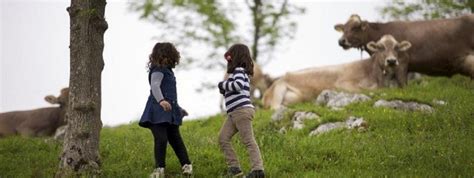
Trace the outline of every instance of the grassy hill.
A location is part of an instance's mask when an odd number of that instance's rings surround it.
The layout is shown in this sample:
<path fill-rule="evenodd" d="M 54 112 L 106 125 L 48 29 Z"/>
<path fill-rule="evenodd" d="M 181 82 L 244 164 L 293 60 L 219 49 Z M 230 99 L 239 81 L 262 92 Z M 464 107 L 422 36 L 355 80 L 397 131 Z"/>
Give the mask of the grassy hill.
<path fill-rule="evenodd" d="M 350 105 L 341 111 L 334 111 L 308 102 L 289 107 L 295 111 L 313 111 L 322 117 L 321 121 L 308 120 L 303 130 L 290 130 L 285 134 L 277 133 L 280 128 L 289 124 L 290 112 L 285 120 L 278 122 L 270 122 L 271 111 L 259 110 L 253 123 L 258 143 L 261 149 L 268 177 L 370 177 L 393 176 L 442 177 L 474 177 L 474 82 L 465 77 L 457 76 L 451 78 L 425 78 L 419 81 L 412 81 L 408 87 L 403 89 L 386 89 L 368 92 L 375 99 L 368 102 Z M 136 123 L 112 128 L 106 128 L 102 130 L 100 146 L 103 172 L 103 177 L 147 177 L 152 170 L 154 164 L 152 156 L 152 136 L 149 130 L 138 127 Z M 58 142 L 42 138 L 9 137 L 0 140 L 0 177 L 51 177 L 56 169 L 61 146 Z M 208 118 L 185 122 L 181 129 L 182 134 L 187 145 L 195 170 L 195 177 L 219 177 L 226 168 L 223 157 L 217 144 L 217 136 L 224 118 L 221 114 Z M 313 137 L 308 136 L 310 131 L 325 122 L 345 120 L 349 116 L 363 117 L 370 125 L 365 133 L 349 130 L 340 130 Z M 436 111 L 432 114 L 408 112 L 372 107 L 376 99 L 399 99 L 422 102 L 432 105 Z M 168 148 L 167 171 L 173 177 L 179 177 L 180 167 L 174 155 L 173 150 Z M 245 150 L 236 137 L 234 143 L 245 171 L 249 171 L 249 161 Z M 447 105 L 432 104 L 434 99 L 446 101 Z"/>

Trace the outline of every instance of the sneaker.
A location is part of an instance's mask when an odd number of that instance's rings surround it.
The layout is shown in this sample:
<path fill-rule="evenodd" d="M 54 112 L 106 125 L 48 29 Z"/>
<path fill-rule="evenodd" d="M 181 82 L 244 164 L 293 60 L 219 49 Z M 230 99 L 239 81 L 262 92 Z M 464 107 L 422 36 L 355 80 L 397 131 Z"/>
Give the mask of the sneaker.
<path fill-rule="evenodd" d="M 163 178 L 165 177 L 164 168 L 159 167 L 159 168 L 154 169 L 153 173 L 151 175 L 150 173 L 150 178 Z"/>
<path fill-rule="evenodd" d="M 182 171 L 183 171 L 183 175 L 191 175 L 193 171 L 192 165 L 190 164 L 185 164 L 184 166 L 183 164 Z"/>
<path fill-rule="evenodd" d="M 229 167 L 228 171 L 227 172 L 227 176 L 232 177 L 242 176 L 243 174 L 243 173 L 239 167 Z"/>
<path fill-rule="evenodd" d="M 241 171 L 239 167 L 229 167 L 229 169 L 227 171 L 227 175 L 224 177 L 236 177 L 244 175 L 244 172 Z"/>
<path fill-rule="evenodd" d="M 254 170 L 250 172 L 246 177 L 247 178 L 264 178 L 265 176 L 264 171 L 262 170 Z"/>

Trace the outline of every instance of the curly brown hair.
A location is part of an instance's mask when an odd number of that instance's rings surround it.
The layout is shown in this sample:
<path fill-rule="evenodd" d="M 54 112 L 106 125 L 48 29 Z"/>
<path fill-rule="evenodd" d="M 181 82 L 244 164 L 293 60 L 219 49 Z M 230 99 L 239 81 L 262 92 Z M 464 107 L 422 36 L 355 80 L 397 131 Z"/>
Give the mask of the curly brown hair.
<path fill-rule="evenodd" d="M 244 68 L 246 73 L 249 75 L 253 75 L 253 66 L 254 66 L 252 57 L 251 56 L 249 48 L 246 45 L 242 44 L 233 44 L 225 54 L 224 56 L 226 59 L 230 56 L 230 60 L 228 60 L 227 69 L 227 73 L 233 73 L 235 69 L 235 68 L 240 67 Z"/>
<path fill-rule="evenodd" d="M 155 44 L 155 45 L 152 52 L 149 56 L 148 68 L 151 68 L 155 66 L 161 67 L 165 67 L 174 68 L 175 66 L 179 64 L 180 58 L 180 54 L 172 43 L 166 42 L 159 42 Z"/>

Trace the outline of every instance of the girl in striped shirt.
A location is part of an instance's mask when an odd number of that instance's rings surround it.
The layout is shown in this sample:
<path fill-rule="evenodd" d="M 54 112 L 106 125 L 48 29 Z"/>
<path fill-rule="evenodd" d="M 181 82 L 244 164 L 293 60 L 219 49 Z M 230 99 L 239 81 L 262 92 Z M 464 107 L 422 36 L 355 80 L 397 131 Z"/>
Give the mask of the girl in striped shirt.
<path fill-rule="evenodd" d="M 221 129 L 219 136 L 219 144 L 223 153 L 229 168 L 228 171 L 229 176 L 239 176 L 244 175 L 242 171 L 235 152 L 232 147 L 231 142 L 232 137 L 239 131 L 243 143 L 246 147 L 250 157 L 252 168 L 251 172 L 246 177 L 264 177 L 263 164 L 259 148 L 255 140 L 251 122 L 254 118 L 255 110 L 250 99 L 250 80 L 249 76 L 253 75 L 253 61 L 250 55 L 249 48 L 243 44 L 235 44 L 226 52 L 224 56 L 227 61 L 227 72 L 229 75 L 228 79 L 219 83 L 218 86 L 220 93 L 224 95 L 227 114 L 228 116 Z"/>

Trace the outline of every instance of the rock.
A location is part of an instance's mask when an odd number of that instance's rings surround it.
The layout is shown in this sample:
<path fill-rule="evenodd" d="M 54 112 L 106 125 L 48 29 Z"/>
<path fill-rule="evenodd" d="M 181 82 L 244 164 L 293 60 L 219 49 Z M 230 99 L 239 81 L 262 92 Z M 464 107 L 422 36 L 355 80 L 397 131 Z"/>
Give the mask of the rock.
<path fill-rule="evenodd" d="M 358 128 L 363 127 L 367 127 L 367 124 L 362 117 L 358 118 L 353 116 L 350 116 L 346 121 L 346 126 L 350 129 Z"/>
<path fill-rule="evenodd" d="M 65 133 L 67 126 L 68 125 L 64 125 L 58 128 L 57 129 L 55 133 L 53 138 L 55 139 L 53 140 L 57 140 L 62 141 L 64 139 Z"/>
<path fill-rule="evenodd" d="M 295 112 L 292 119 L 293 125 L 293 129 L 298 129 L 298 130 L 303 128 L 304 126 L 304 120 L 318 119 L 320 117 L 316 114 L 311 112 Z"/>
<path fill-rule="evenodd" d="M 375 102 L 374 107 L 382 107 L 396 109 L 406 111 L 418 111 L 431 113 L 435 110 L 432 107 L 426 104 L 423 104 L 415 102 L 406 102 L 399 100 L 388 101 L 384 100 L 377 100 L 379 101 Z"/>
<path fill-rule="evenodd" d="M 332 122 L 334 123 L 329 123 L 323 124 L 319 126 L 308 135 L 312 136 L 317 135 L 328 132 L 332 130 L 340 128 L 344 128 L 345 124 L 344 122 Z"/>
<path fill-rule="evenodd" d="M 286 127 L 283 127 L 277 132 L 281 134 L 286 134 L 287 132 Z"/>
<path fill-rule="evenodd" d="M 340 129 L 344 128 L 351 129 L 358 129 L 358 131 L 362 131 L 366 130 L 368 125 L 367 124 L 363 118 L 359 118 L 352 116 L 351 116 L 344 122 L 336 122 L 323 124 L 319 126 L 308 135 L 313 136 L 328 132 L 336 129 Z"/>
<path fill-rule="evenodd" d="M 441 105 L 445 105 L 448 103 L 446 101 L 434 99 L 433 102 L 434 104 Z"/>
<path fill-rule="evenodd" d="M 281 107 L 275 111 L 272 115 L 271 117 L 272 121 L 279 121 L 283 119 L 285 115 L 285 113 L 287 109 L 286 107 Z"/>
<path fill-rule="evenodd" d="M 321 105 L 325 105 L 332 108 L 332 109 L 339 110 L 348 105 L 352 103 L 361 102 L 367 101 L 371 99 L 371 98 L 363 94 L 355 94 L 342 92 L 338 92 L 330 90 L 325 90 L 321 92 L 321 93 L 317 98 L 315 102 L 317 104 Z"/>

